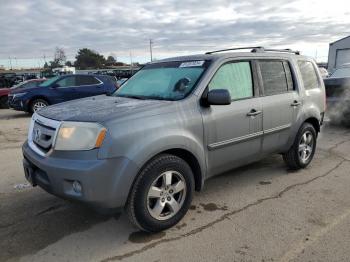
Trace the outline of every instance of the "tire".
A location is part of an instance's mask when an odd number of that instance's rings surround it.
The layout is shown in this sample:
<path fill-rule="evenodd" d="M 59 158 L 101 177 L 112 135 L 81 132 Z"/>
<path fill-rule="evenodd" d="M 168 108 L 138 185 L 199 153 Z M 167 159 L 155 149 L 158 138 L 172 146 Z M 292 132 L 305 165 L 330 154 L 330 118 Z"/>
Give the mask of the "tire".
<path fill-rule="evenodd" d="M 284 155 L 283 153 L 283 158 L 288 167 L 293 170 L 297 170 L 308 166 L 312 160 L 315 152 L 317 139 L 317 133 L 314 127 L 309 123 L 304 123 L 299 130 L 295 138 L 295 140 L 291 148 Z"/>
<path fill-rule="evenodd" d="M 37 99 L 33 100 L 30 104 L 30 109 L 29 107 L 30 113 L 33 113 L 38 110 L 49 105 L 49 104 L 46 100 L 42 99 Z"/>
<path fill-rule="evenodd" d="M 0 97 L 0 109 L 5 109 L 9 108 L 8 103 L 8 98 L 7 96 L 4 96 Z"/>
<path fill-rule="evenodd" d="M 190 206 L 193 197 L 194 187 L 194 177 L 191 169 L 187 163 L 182 159 L 176 156 L 167 154 L 162 154 L 150 161 L 141 171 L 135 182 L 129 195 L 127 206 L 126 204 L 127 213 L 131 222 L 142 230 L 149 232 L 158 232 L 169 228 L 175 225 L 184 217 Z M 180 192 L 181 186 L 183 188 Z"/>

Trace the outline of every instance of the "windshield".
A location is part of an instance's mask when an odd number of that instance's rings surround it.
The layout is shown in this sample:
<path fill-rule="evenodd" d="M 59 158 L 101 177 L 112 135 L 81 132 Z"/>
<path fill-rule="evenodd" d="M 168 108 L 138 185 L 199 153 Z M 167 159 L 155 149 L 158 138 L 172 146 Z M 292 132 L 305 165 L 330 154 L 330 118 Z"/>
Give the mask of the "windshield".
<path fill-rule="evenodd" d="M 114 94 L 114 96 L 129 97 L 140 99 L 178 100 L 185 98 L 194 88 L 196 84 L 207 67 L 209 63 L 205 61 L 189 61 L 187 62 L 169 62 L 147 65 L 139 71 L 131 78 L 124 83 Z"/>
<path fill-rule="evenodd" d="M 56 77 L 51 78 L 38 85 L 40 87 L 47 87 L 49 86 L 59 78 L 60 78 L 60 76 L 56 76 Z"/>
<path fill-rule="evenodd" d="M 350 77 L 350 68 L 339 68 L 341 69 L 337 69 L 331 76 L 331 77 L 338 78 Z"/>

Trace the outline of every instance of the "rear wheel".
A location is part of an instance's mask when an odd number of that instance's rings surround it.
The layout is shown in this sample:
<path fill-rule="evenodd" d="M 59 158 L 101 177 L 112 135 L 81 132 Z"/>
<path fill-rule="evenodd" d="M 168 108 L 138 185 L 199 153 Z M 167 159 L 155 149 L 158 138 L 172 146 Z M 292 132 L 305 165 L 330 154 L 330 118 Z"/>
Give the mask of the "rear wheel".
<path fill-rule="evenodd" d="M 30 109 L 31 113 L 33 113 L 40 109 L 45 107 L 49 105 L 49 104 L 46 100 L 42 99 L 36 99 L 32 101 L 30 105 Z"/>
<path fill-rule="evenodd" d="M 304 123 L 298 132 L 294 142 L 292 146 L 287 153 L 283 154 L 283 158 L 289 168 L 296 170 L 297 169 L 304 168 L 309 165 L 313 158 L 315 152 L 317 135 L 315 128 L 309 123 Z"/>
<path fill-rule="evenodd" d="M 8 98 L 7 96 L 4 96 L 0 97 L 0 109 L 4 109 L 9 108 L 8 103 Z"/>
<path fill-rule="evenodd" d="M 147 164 L 141 172 L 134 185 L 130 194 L 127 206 L 127 212 L 131 221 L 142 230 L 150 232 L 156 232 L 164 230 L 173 226 L 181 220 L 188 210 L 193 197 L 194 187 L 194 180 L 192 171 L 188 164 L 182 159 L 176 156 L 163 154 L 157 157 Z"/>

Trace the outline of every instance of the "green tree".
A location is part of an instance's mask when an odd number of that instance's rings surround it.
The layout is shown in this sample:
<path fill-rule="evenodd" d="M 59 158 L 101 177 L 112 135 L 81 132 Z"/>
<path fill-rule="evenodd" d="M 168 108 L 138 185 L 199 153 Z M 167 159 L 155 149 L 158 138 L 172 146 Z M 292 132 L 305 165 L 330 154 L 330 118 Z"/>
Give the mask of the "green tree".
<path fill-rule="evenodd" d="M 116 64 L 117 61 L 116 60 L 113 56 L 108 56 L 106 61 L 106 65 L 107 65 L 111 66 Z"/>
<path fill-rule="evenodd" d="M 67 66 L 72 67 L 73 65 L 71 61 L 68 61 L 64 64 Z"/>
<path fill-rule="evenodd" d="M 94 69 L 103 67 L 106 63 L 106 61 L 104 57 L 97 52 L 87 48 L 83 48 L 78 51 L 78 53 L 75 58 L 76 58 L 75 65 L 78 69 Z"/>

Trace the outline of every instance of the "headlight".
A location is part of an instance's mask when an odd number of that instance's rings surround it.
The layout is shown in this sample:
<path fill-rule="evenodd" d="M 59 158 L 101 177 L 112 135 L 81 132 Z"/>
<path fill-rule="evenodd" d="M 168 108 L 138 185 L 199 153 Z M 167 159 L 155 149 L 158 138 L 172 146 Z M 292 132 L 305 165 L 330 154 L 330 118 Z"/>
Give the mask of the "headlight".
<path fill-rule="evenodd" d="M 19 93 L 13 94 L 13 98 L 15 98 L 23 96 L 28 93 L 25 92 L 21 92 L 23 93 Z"/>
<path fill-rule="evenodd" d="M 106 128 L 99 124 L 95 123 L 73 122 L 63 122 L 60 127 L 56 138 L 54 144 L 54 150 L 90 150 L 95 148 L 99 148 L 102 144 L 106 134 Z"/>

